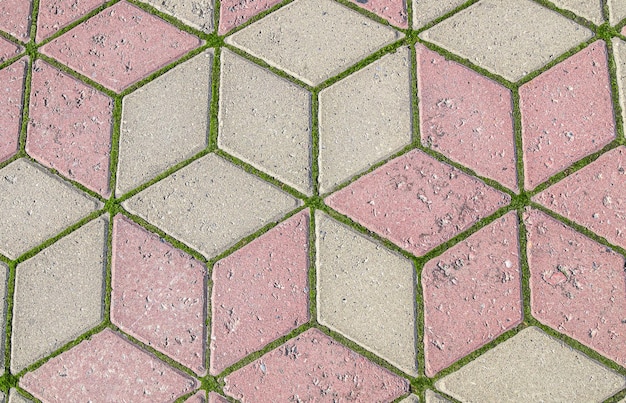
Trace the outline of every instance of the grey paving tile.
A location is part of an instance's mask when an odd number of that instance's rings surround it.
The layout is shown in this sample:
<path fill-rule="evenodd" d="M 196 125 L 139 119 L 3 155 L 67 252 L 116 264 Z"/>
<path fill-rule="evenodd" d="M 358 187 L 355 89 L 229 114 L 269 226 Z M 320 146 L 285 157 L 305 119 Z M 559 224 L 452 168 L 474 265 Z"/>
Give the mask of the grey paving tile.
<path fill-rule="evenodd" d="M 242 238 L 252 233 L 267 224 L 278 220 L 291 210 L 300 205 L 300 201 L 286 193 L 214 154 L 209 154 L 199 159 L 146 189 L 122 203 L 125 208 L 195 249 L 208 258 L 212 258 Z"/>
<path fill-rule="evenodd" d="M 415 395 L 411 394 L 400 402 L 401 403 L 419 403 L 419 398 Z"/>
<path fill-rule="evenodd" d="M 240 48 L 273 66 L 283 70 L 306 83 L 314 86 L 339 73 L 380 48 L 401 38 L 402 34 L 389 27 L 375 22 L 331 0 L 297 0 L 227 38 L 226 42 Z"/>
<path fill-rule="evenodd" d="M 26 398 L 19 394 L 16 389 L 12 388 L 11 387 L 9 394 L 9 396 L 8 403 L 32 403 L 32 400 Z"/>
<path fill-rule="evenodd" d="M 143 0 L 163 12 L 170 15 L 195 28 L 208 33 L 212 32 L 214 27 L 213 21 L 214 5 L 214 0 Z"/>
<path fill-rule="evenodd" d="M 613 38 L 612 41 L 616 68 L 616 72 L 619 90 L 619 100 L 622 111 L 622 119 L 625 125 L 626 123 L 626 42 L 623 41 L 617 38 Z"/>
<path fill-rule="evenodd" d="M 106 235 L 108 224 L 106 219 L 99 217 L 17 266 L 16 272 L 11 352 L 11 372 L 14 374 L 69 342 L 101 322 L 104 314 L 104 296 L 106 261 Z"/>
<path fill-rule="evenodd" d="M 25 159 L 18 159 L 0 170 L 0 244 L 0 252 L 14 260 L 25 252 L 62 231 L 101 206 L 100 202 L 87 196 L 59 178 L 48 173 L 40 166 Z"/>
<path fill-rule="evenodd" d="M 550 61 L 582 42 L 592 37 L 592 31 L 530 0 L 482 0 L 422 33 L 420 37 L 465 58 L 478 65 L 511 81 L 517 81 L 531 72 L 540 68 Z"/>
<path fill-rule="evenodd" d="M 530 327 L 485 353 L 459 370 L 434 383 L 437 388 L 455 398 L 465 402 L 536 402 L 540 401 L 563 402 L 599 402 L 613 395 L 626 386 L 625 378 L 579 352 L 549 336 L 536 327 Z"/>
<path fill-rule="evenodd" d="M 425 394 L 425 399 L 426 403 L 450 403 L 450 401 L 449 400 L 434 392 L 430 390 L 427 390 Z"/>
<path fill-rule="evenodd" d="M 268 71 L 224 48 L 221 55 L 220 82 L 220 93 L 218 147 L 247 162 L 307 195 L 312 195 L 311 162 L 311 96 L 308 91 Z"/>
<path fill-rule="evenodd" d="M 415 306 L 415 271 L 411 262 L 352 230 L 319 211 L 316 215 L 317 251 L 317 289 L 318 319 L 320 323 L 337 331 L 390 362 L 411 375 L 417 376 Z"/>
<path fill-rule="evenodd" d="M 568 10 L 579 16 L 583 17 L 597 25 L 601 25 L 604 21 L 604 17 L 602 11 L 602 0 L 551 0 L 557 7 Z"/>
<path fill-rule="evenodd" d="M 466 2 L 468 0 L 413 0 L 413 29 L 418 29 L 425 25 L 431 21 L 440 17 Z"/>
<path fill-rule="evenodd" d="M 127 96 L 123 100 L 116 191 L 117 197 L 152 179 L 171 166 L 193 156 L 205 148 L 208 143 L 209 108 L 211 96 L 211 75 L 213 55 L 210 49 L 178 66 Z"/>
<path fill-rule="evenodd" d="M 609 0 L 607 1 L 609 13 L 609 21 L 612 26 L 620 22 L 622 19 L 626 18 L 626 3 L 622 0 Z"/>
<path fill-rule="evenodd" d="M 408 48 L 403 47 L 321 91 L 319 97 L 319 130 L 320 134 L 319 173 L 320 193 L 326 193 L 358 173 L 365 171 L 374 164 L 390 156 L 411 143 L 411 72 L 410 53 Z"/>

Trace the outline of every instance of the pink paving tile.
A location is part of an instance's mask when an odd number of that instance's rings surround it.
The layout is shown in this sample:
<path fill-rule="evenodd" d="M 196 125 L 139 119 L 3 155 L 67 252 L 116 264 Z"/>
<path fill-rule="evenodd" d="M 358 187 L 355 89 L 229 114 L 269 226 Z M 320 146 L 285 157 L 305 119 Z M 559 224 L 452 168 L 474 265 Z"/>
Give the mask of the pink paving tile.
<path fill-rule="evenodd" d="M 414 254 L 420 256 L 468 228 L 480 219 L 489 215 L 510 202 L 509 196 L 489 187 L 485 183 L 431 157 L 419 150 L 414 150 L 391 161 L 325 199 L 326 203 L 337 211 L 350 217 L 364 226 Z"/>
<path fill-rule="evenodd" d="M 209 395 L 209 403 L 229 403 L 227 399 L 220 395 L 214 392 L 210 392 Z"/>
<path fill-rule="evenodd" d="M 522 133 L 524 154 L 525 189 L 531 190 L 552 176 L 589 154 L 599 150 L 615 138 L 615 126 L 607 59 L 607 51 L 604 41 L 599 40 L 520 87 L 520 106 L 522 117 Z"/>
<path fill-rule="evenodd" d="M 205 344 L 206 336 L 204 331 L 206 299 L 205 275 L 206 271 L 204 265 L 123 216 L 117 215 L 113 222 L 111 321 L 121 329 L 166 355 L 188 367 L 201 376 L 206 373 L 205 360 Z"/>
<path fill-rule="evenodd" d="M 7 32 L 23 42 L 28 42 L 31 20 L 31 15 L 32 0 L 5 0 L 0 3 L 0 30 Z"/>
<path fill-rule="evenodd" d="M 75 70 L 108 88 L 119 92 L 155 71 L 179 58 L 192 49 L 200 45 L 200 39 L 182 31 L 160 19 L 145 12 L 139 8 L 126 2 L 122 1 L 103 11 L 40 48 L 43 53 L 60 61 Z"/>
<path fill-rule="evenodd" d="M 282 1 L 283 0 L 222 0 L 220 7 L 220 15 L 218 33 L 219 35 L 223 35 L 232 29 L 244 23 L 258 14 L 269 9 Z"/>
<path fill-rule="evenodd" d="M 587 228 L 616 245 L 626 248 L 626 192 L 626 147 L 622 146 L 604 154 L 592 163 L 533 197 L 532 200 Z"/>
<path fill-rule="evenodd" d="M 84 0 L 80 1 L 74 0 L 40 0 L 37 21 L 36 42 L 40 42 L 66 26 L 82 17 L 88 13 L 106 2 L 106 0 Z"/>
<path fill-rule="evenodd" d="M 11 58 L 17 56 L 22 49 L 21 47 L 16 45 L 12 42 L 7 40 L 0 36 L 0 64 Z"/>
<path fill-rule="evenodd" d="M 432 376 L 456 361 L 484 345 L 506 331 L 521 323 L 522 317 L 521 271 L 519 258 L 518 221 L 516 212 L 510 212 L 424 265 L 422 280 L 424 299 L 425 330 L 424 339 L 426 376 Z"/>
<path fill-rule="evenodd" d="M 26 150 L 30 155 L 44 165 L 56 169 L 65 176 L 80 183 L 105 197 L 109 196 L 109 166 L 111 146 L 113 100 L 107 96 L 40 60 L 36 60 L 33 68 Z"/>
<path fill-rule="evenodd" d="M 204 403 L 207 401 L 206 398 L 206 392 L 202 390 L 200 391 L 190 397 L 186 400 L 185 399 L 185 403 Z"/>
<path fill-rule="evenodd" d="M 390 23 L 401 28 L 408 28 L 408 16 L 406 6 L 406 0 L 351 0 L 351 1 L 364 9 L 376 14 Z"/>
<path fill-rule="evenodd" d="M 102 401 L 104 395 L 110 402 L 122 402 L 129 401 L 150 403 L 160 401 L 172 401 L 196 388 L 198 384 L 196 380 L 181 373 L 134 345 L 124 338 L 108 328 L 101 332 L 82 342 L 73 348 L 53 358 L 34 371 L 26 374 L 19 381 L 19 385 L 41 401 L 52 402 Z"/>
<path fill-rule="evenodd" d="M 23 58 L 0 71 L 0 91 L 3 95 L 0 99 L 0 162 L 4 161 L 14 155 L 18 150 L 19 146 L 18 142 L 20 131 L 22 116 L 24 82 L 28 58 Z"/>
<path fill-rule="evenodd" d="M 332 401 L 352 401 L 389 402 L 407 393 L 409 385 L 406 380 L 393 374 L 340 344 L 316 329 L 310 329 L 225 378 L 224 393 L 241 401 L 260 402 L 279 401 L 283 402 Z"/>
<path fill-rule="evenodd" d="M 455 62 L 447 60 L 435 52 L 431 51 L 421 44 L 416 44 L 421 141 L 424 145 L 440 152 L 449 158 L 472 169 L 480 175 L 493 179 L 512 190 L 518 190 L 512 110 L 512 100 L 510 91 L 499 84 Z"/>
<path fill-rule="evenodd" d="M 539 211 L 528 209 L 524 217 L 528 235 L 527 249 L 530 272 L 531 305 L 533 315 L 542 322 L 571 337 L 622 365 L 626 365 L 626 276 L 624 272 L 625 258 Z"/>
<path fill-rule="evenodd" d="M 217 262 L 213 269 L 211 349 L 210 362 L 210 373 L 216 375 L 226 368 L 248 355 L 289 332 L 309 320 L 308 305 L 308 247 L 309 213 L 305 210 L 286 221 L 233 254 Z"/>

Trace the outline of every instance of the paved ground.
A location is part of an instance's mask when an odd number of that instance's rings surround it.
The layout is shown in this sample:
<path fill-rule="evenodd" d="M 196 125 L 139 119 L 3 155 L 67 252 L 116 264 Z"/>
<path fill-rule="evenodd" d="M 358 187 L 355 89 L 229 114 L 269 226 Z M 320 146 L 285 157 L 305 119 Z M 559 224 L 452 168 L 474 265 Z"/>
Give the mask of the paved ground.
<path fill-rule="evenodd" d="M 1 0 L 0 5 L 0 298 L 0 368 L 0 399 L 9 402 L 432 402 L 626 402 L 626 140 L 623 133 L 626 104 L 626 0 L 191 0 Z"/>

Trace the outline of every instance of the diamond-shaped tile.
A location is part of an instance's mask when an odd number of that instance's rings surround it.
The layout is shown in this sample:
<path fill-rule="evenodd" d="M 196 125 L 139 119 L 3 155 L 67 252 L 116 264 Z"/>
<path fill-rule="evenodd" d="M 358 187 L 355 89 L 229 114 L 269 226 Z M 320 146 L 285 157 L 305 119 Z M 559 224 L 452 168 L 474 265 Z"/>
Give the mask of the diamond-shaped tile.
<path fill-rule="evenodd" d="M 496 180 L 510 189 L 518 190 L 511 92 L 501 85 L 453 61 L 447 61 L 442 56 L 417 43 L 417 66 L 421 140 L 423 144 L 474 170 L 480 175 Z"/>
<path fill-rule="evenodd" d="M 107 401 L 123 402 L 127 401 L 151 403 L 158 401 L 173 401 L 179 397 L 194 390 L 199 385 L 196 380 L 172 368 L 136 346 L 120 335 L 108 328 L 69 350 L 53 358 L 37 369 L 24 375 L 19 381 L 19 385 L 37 398 L 46 401 L 68 402 L 73 401 L 100 401 L 105 395 Z"/>
<path fill-rule="evenodd" d="M 308 195 L 312 194 L 311 161 L 311 94 L 304 89 L 225 49 L 221 53 L 221 66 L 218 146 L 222 149 Z"/>
<path fill-rule="evenodd" d="M 517 81 L 529 73 L 540 68 L 569 49 L 590 38 L 593 34 L 590 30 L 530 0 L 482 0 L 422 33 L 419 37 L 449 50 L 492 72 L 500 75 L 510 81 Z"/>
<path fill-rule="evenodd" d="M 3 37 L 0 37 L 0 63 L 2 63 L 8 59 L 14 57 L 22 51 L 22 47 L 19 46 L 8 40 Z"/>
<path fill-rule="evenodd" d="M 551 0 L 556 6 L 570 11 L 578 15 L 583 17 L 597 25 L 601 25 L 604 21 L 602 9 L 603 2 L 596 0 Z"/>
<path fill-rule="evenodd" d="M 25 159 L 18 159 L 0 170 L 0 192 L 3 196 L 0 200 L 0 252 L 13 259 L 70 226 L 101 206 L 99 202 L 85 195 L 57 177 L 50 174 L 40 167 Z"/>
<path fill-rule="evenodd" d="M 399 151 L 411 142 L 411 72 L 410 53 L 408 48 L 402 47 L 393 54 L 387 55 L 361 70 L 321 91 L 319 97 L 319 180 L 321 193 L 326 193 L 356 174 L 364 171 L 376 163 Z"/>
<path fill-rule="evenodd" d="M 219 25 L 218 34 L 223 35 L 232 29 L 244 23 L 258 14 L 269 9 L 282 1 L 283 0 L 221 0 Z"/>
<path fill-rule="evenodd" d="M 500 344 L 460 369 L 435 383 L 435 387 L 460 401 L 485 402 L 537 402 L 541 401 L 562 402 L 580 402 L 603 401 L 626 386 L 624 377 L 606 368 L 561 342 L 554 339 L 534 326 L 523 330 L 512 338 Z"/>
<path fill-rule="evenodd" d="M 208 145 L 209 107 L 211 96 L 211 72 L 213 60 L 212 51 L 207 51 L 183 63 L 125 97 L 122 102 L 122 115 L 116 188 L 116 197 L 152 179 L 168 168 L 195 155 Z"/>
<path fill-rule="evenodd" d="M 38 9 L 37 24 L 36 41 L 40 42 L 47 38 L 66 26 L 82 17 L 98 7 L 106 3 L 106 0 L 84 0 L 80 1 L 72 0 L 40 0 Z"/>
<path fill-rule="evenodd" d="M 155 71 L 179 58 L 192 49 L 200 45 L 199 38 L 182 31 L 156 17 L 125 1 L 122 1 L 108 8 L 40 48 L 41 52 L 60 61 L 75 70 L 114 91 L 119 92 Z"/>
<path fill-rule="evenodd" d="M 276 227 L 236 252 L 216 263 L 213 269 L 211 352 L 210 372 L 215 375 L 246 356 L 289 332 L 309 320 L 308 306 L 309 296 L 308 273 L 308 261 L 309 249 L 308 245 L 309 215 L 305 210 Z"/>
<path fill-rule="evenodd" d="M 250 234 L 271 222 L 277 221 L 290 211 L 298 206 L 300 202 L 296 199 L 255 176 L 244 171 L 214 154 L 209 154 L 195 161 L 173 174 L 139 193 L 123 203 L 124 207 L 205 255 L 206 258 L 212 258 L 232 245 L 238 240 Z"/>
<path fill-rule="evenodd" d="M 185 253 L 162 241 L 160 237 L 147 231 L 123 216 L 117 214 L 113 223 L 113 235 L 111 281 L 111 321 L 123 331 L 188 367 L 201 376 L 206 373 L 205 358 L 205 343 L 206 337 L 204 329 L 206 301 L 205 277 L 206 271 L 204 265 Z"/>
<path fill-rule="evenodd" d="M 376 14 L 390 23 L 401 28 L 408 28 L 408 17 L 405 0 L 350 0 L 355 4 L 364 9 Z"/>
<path fill-rule="evenodd" d="M 362 15 L 331 0 L 297 0 L 227 38 L 227 42 L 244 50 L 273 66 L 286 71 L 308 84 L 315 85 L 345 70 L 356 62 L 384 46 L 401 38 L 401 33 L 368 19 Z"/>
<path fill-rule="evenodd" d="M 159 10 L 176 18 L 188 25 L 210 34 L 213 30 L 213 22 L 214 0 L 144 0 Z"/>
<path fill-rule="evenodd" d="M 578 160 L 593 152 L 598 151 L 616 137 L 606 47 L 604 41 L 599 40 L 519 88 L 522 123 L 522 137 L 524 152 L 525 189 L 530 190 Z"/>
<path fill-rule="evenodd" d="M 380 245 L 337 222 L 328 216 L 318 212 L 316 215 L 317 249 L 317 297 L 319 322 L 355 341 L 413 376 L 418 376 L 416 343 L 415 270 L 410 260 L 386 250 Z"/>
<path fill-rule="evenodd" d="M 23 42 L 28 42 L 31 26 L 31 15 L 32 0 L 4 0 L 0 5 L 0 30 L 7 32 Z"/>
<path fill-rule="evenodd" d="M 456 361 L 484 345 L 521 322 L 523 314 L 521 295 L 521 271 L 519 257 L 518 225 L 516 212 L 510 212 L 477 232 L 439 256 L 426 263 L 422 272 L 422 282 L 424 298 L 424 342 L 426 365 L 426 375 L 431 377 Z"/>
<path fill-rule="evenodd" d="M 325 199 L 327 204 L 341 213 L 347 215 L 367 228 L 390 240 L 397 245 L 419 256 L 467 229 L 480 219 L 491 214 L 511 201 L 509 196 L 500 192 L 448 165 L 438 161 L 419 150 L 414 150 L 391 161 Z"/>
<path fill-rule="evenodd" d="M 316 329 L 310 329 L 239 370 L 226 377 L 224 391 L 227 395 L 243 401 L 265 402 L 274 401 L 314 401 L 321 398 L 325 401 L 366 401 L 389 402 L 408 392 L 408 381 L 370 362 L 362 356 L 348 349 Z"/>
<path fill-rule="evenodd" d="M 104 297 L 106 262 L 106 236 L 108 229 L 108 220 L 99 218 L 80 228 L 17 266 L 16 272 L 14 309 L 11 344 L 11 371 L 14 375 L 24 368 L 54 351 L 100 323 L 104 316 Z"/>
<path fill-rule="evenodd" d="M 466 0 L 413 0 L 413 29 L 417 30 L 431 21 L 440 17 L 452 11 L 459 6 L 466 2 Z"/>
<path fill-rule="evenodd" d="M 626 195 L 624 191 L 626 187 L 626 147 L 621 146 L 601 156 L 595 161 L 573 174 L 557 183 L 535 196 L 532 200 L 581 225 L 621 247 L 626 248 L 626 216 L 624 212 L 626 205 Z"/>
<path fill-rule="evenodd" d="M 14 155 L 19 150 L 19 143 L 18 143 L 22 120 L 23 94 L 27 63 L 28 58 L 22 58 L 4 69 L 0 70 L 0 92 L 6 96 L 0 97 L 0 163 Z"/>
<path fill-rule="evenodd" d="M 608 5 L 610 25 L 615 25 L 621 21 L 622 19 L 626 18 L 626 3 L 622 0 L 608 0 L 607 3 Z"/>

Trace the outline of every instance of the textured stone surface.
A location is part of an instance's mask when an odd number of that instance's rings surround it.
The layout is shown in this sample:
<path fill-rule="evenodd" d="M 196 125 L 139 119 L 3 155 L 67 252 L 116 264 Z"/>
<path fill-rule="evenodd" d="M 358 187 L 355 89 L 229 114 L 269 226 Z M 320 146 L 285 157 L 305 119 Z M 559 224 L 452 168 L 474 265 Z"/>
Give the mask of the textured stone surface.
<path fill-rule="evenodd" d="M 430 390 L 426 390 L 425 395 L 425 399 L 426 403 L 449 403 L 451 402 L 447 399 L 446 399 L 440 395 Z"/>
<path fill-rule="evenodd" d="M 22 396 L 16 389 L 12 388 L 10 389 L 8 403 L 32 403 L 32 401 Z"/>
<path fill-rule="evenodd" d="M 399 402 L 401 403 L 419 403 L 419 398 L 415 395 L 412 394 Z"/>
<path fill-rule="evenodd" d="M 626 3 L 621 0 L 607 0 L 608 7 L 609 13 L 609 21 L 612 26 L 618 23 L 623 19 L 626 18 Z"/>
<path fill-rule="evenodd" d="M 213 30 L 213 24 L 214 0 L 145 0 L 151 5 L 163 12 L 172 16 L 193 27 L 206 33 L 211 33 Z"/>
<path fill-rule="evenodd" d="M 218 34 L 223 35 L 232 29 L 246 22 L 251 18 L 267 10 L 281 2 L 281 0 L 222 0 L 221 2 Z"/>
<path fill-rule="evenodd" d="M 216 375 L 251 353 L 259 350 L 269 343 L 284 335 L 309 320 L 309 311 L 308 257 L 309 213 L 305 210 L 272 229 L 233 254 L 217 262 L 213 268 L 210 373 Z"/>
<path fill-rule="evenodd" d="M 198 153 L 208 145 L 209 108 L 211 96 L 211 72 L 213 57 L 212 51 L 207 51 L 185 62 L 125 97 L 122 102 L 122 116 L 116 189 L 116 197 L 152 179 L 168 168 Z"/>
<path fill-rule="evenodd" d="M 626 384 L 623 377 L 549 336 L 537 328 L 530 327 L 492 349 L 459 370 L 434 383 L 437 388 L 455 398 L 465 402 L 509 402 L 532 401 L 602 401 L 622 389 Z"/>
<path fill-rule="evenodd" d="M 626 197 L 623 191 L 626 187 L 626 147 L 621 146 L 603 155 L 589 165 L 548 188 L 532 198 L 532 200 L 581 225 L 621 247 L 626 249 L 626 217 L 624 210 L 626 203 Z"/>
<path fill-rule="evenodd" d="M 325 199 L 327 204 L 341 213 L 347 215 L 367 228 L 390 240 L 397 245 L 417 255 L 421 255 L 467 229 L 477 221 L 509 203 L 509 196 L 495 190 L 478 180 L 463 173 L 457 169 L 436 160 L 419 150 L 414 150 L 391 161 Z"/>
<path fill-rule="evenodd" d="M 418 29 L 422 27 L 433 20 L 438 18 L 449 12 L 453 11 L 457 7 L 466 2 L 465 0 L 413 0 L 413 29 Z"/>
<path fill-rule="evenodd" d="M 558 7 L 571 11 L 578 15 L 583 17 L 597 25 L 601 25 L 604 21 L 602 10 L 602 0 L 553 0 L 552 2 Z"/>
<path fill-rule="evenodd" d="M 276 67 L 285 71 L 310 85 L 318 85 L 323 81 L 343 71 L 363 58 L 384 46 L 401 38 L 402 34 L 388 27 L 377 23 L 331 0 L 298 0 L 288 5 L 234 34 L 226 39 L 227 43 L 236 46 Z"/>
<path fill-rule="evenodd" d="M 134 345 L 123 337 L 108 328 L 69 350 L 53 358 L 40 367 L 20 378 L 19 385 L 38 399 L 45 401 L 96 401 L 105 396 L 111 401 L 127 401 L 140 402 L 171 401 L 195 389 L 198 385 L 197 381 L 170 367 Z"/>
<path fill-rule="evenodd" d="M 554 12 L 530 0 L 482 0 L 429 29 L 420 35 L 422 39 L 432 42 L 471 61 L 477 65 L 501 76 L 510 81 L 517 81 L 529 73 L 540 68 L 569 49 L 591 37 L 593 32 Z"/>
<path fill-rule="evenodd" d="M 415 269 L 410 261 L 403 257 L 387 250 L 382 246 L 348 228 L 321 212 L 316 214 L 317 288 L 318 322 L 353 340 L 413 376 L 417 376 L 415 284 Z"/>
<path fill-rule="evenodd" d="M 300 203 L 297 199 L 235 166 L 214 154 L 209 154 L 199 159 L 122 203 L 129 211 L 140 216 L 201 253 L 208 259 L 215 256 L 245 236 L 250 234 L 271 222 L 277 221 Z"/>
<path fill-rule="evenodd" d="M 0 64 L 11 58 L 16 56 L 23 50 L 20 46 L 16 45 L 12 42 L 0 36 Z"/>
<path fill-rule="evenodd" d="M 215 392 L 209 392 L 209 403 L 228 403 L 228 400 Z"/>
<path fill-rule="evenodd" d="M 101 206 L 99 202 L 85 195 L 57 177 L 45 172 L 43 168 L 25 159 L 18 159 L 0 170 L 0 192 L 3 196 L 0 200 L 0 252 L 12 259 L 16 259 L 18 256 L 65 229 Z"/>
<path fill-rule="evenodd" d="M 0 70 L 0 93 L 8 95 L 0 97 L 0 163 L 14 155 L 18 150 L 19 146 L 18 142 L 22 120 L 23 94 L 27 63 L 27 59 L 24 58 Z"/>
<path fill-rule="evenodd" d="M 39 4 L 37 20 L 36 42 L 40 42 L 71 23 L 79 19 L 93 10 L 106 3 L 106 0 L 84 0 L 80 1 L 72 0 L 40 0 Z"/>
<path fill-rule="evenodd" d="M 221 67 L 218 147 L 228 152 L 300 191 L 308 195 L 312 194 L 311 163 L 311 96 L 309 92 L 290 82 L 225 49 L 221 53 Z"/>
<path fill-rule="evenodd" d="M 341 400 L 391 401 L 408 392 L 409 383 L 405 380 L 370 362 L 362 356 L 348 349 L 316 329 L 310 329 L 230 375 L 226 376 L 224 391 L 227 395 L 243 401 L 287 401 L 295 396 L 303 401 L 311 401 L 318 398 Z"/>
<path fill-rule="evenodd" d="M 562 62 L 520 87 L 520 107 L 522 118 L 522 134 L 525 177 L 525 189 L 531 190 L 550 177 L 566 168 L 576 161 L 591 153 L 599 150 L 615 138 L 615 127 L 606 49 L 604 41 L 597 41 L 578 53 Z"/>
<path fill-rule="evenodd" d="M 32 4 L 32 0 L 5 0 L 0 5 L 0 30 L 7 32 L 21 41 L 28 43 L 31 25 L 31 18 L 30 16 Z"/>
<path fill-rule="evenodd" d="M 320 135 L 319 166 L 320 193 L 326 193 L 356 174 L 364 171 L 373 165 L 400 150 L 411 142 L 411 95 L 409 49 L 404 47 L 393 54 L 388 55 L 320 92 L 319 101 L 319 131 Z"/>
<path fill-rule="evenodd" d="M 104 316 L 104 297 L 106 262 L 106 236 L 108 224 L 107 219 L 99 218 L 80 228 L 17 266 L 15 288 L 11 351 L 11 371 L 14 375 L 27 366 L 46 356 L 100 323 Z"/>
<path fill-rule="evenodd" d="M 205 284 L 206 270 L 203 264 L 185 253 L 162 241 L 158 235 L 150 233 L 122 215 L 114 217 L 113 232 L 111 283 L 111 321 L 122 330 L 166 355 L 188 367 L 201 376 L 206 373 L 205 358 L 205 344 L 206 336 L 204 328 L 206 301 L 206 288 Z"/>
<path fill-rule="evenodd" d="M 619 90 L 619 101 L 622 111 L 622 122 L 626 127 L 626 42 L 623 41 L 617 38 L 612 39 L 614 57 L 616 69 L 616 73 Z"/>
<path fill-rule="evenodd" d="M 426 263 L 422 272 L 422 284 L 424 297 L 424 342 L 426 375 L 431 377 L 456 361 L 484 345 L 508 330 L 522 322 L 521 275 L 519 251 L 517 214 L 510 212 L 477 232 L 439 256 Z"/>
<path fill-rule="evenodd" d="M 206 391 L 203 390 L 199 391 L 190 397 L 186 400 L 185 399 L 185 403 L 205 403 L 207 402 L 206 397 Z"/>
<path fill-rule="evenodd" d="M 26 149 L 29 154 L 43 165 L 55 169 L 68 178 L 76 181 L 107 198 L 109 194 L 109 164 L 111 147 L 113 100 L 107 96 L 40 60 L 36 60 L 33 67 Z"/>
<path fill-rule="evenodd" d="M 408 28 L 408 16 L 406 8 L 406 2 L 403 0 L 351 0 L 352 2 L 366 10 L 374 13 L 383 18 L 392 24 L 401 28 Z"/>
<path fill-rule="evenodd" d="M 416 44 L 420 127 L 422 144 L 442 153 L 449 158 L 474 170 L 480 175 L 497 181 L 512 190 L 518 190 L 517 179 L 514 130 L 513 125 L 511 92 L 504 87 L 453 61 L 447 61 L 443 57 L 420 44 Z"/>
<path fill-rule="evenodd" d="M 199 39 L 178 29 L 162 20 L 147 13 L 136 6 L 123 1 L 104 10 L 90 19 L 41 47 L 41 52 L 60 61 L 64 64 L 113 91 L 120 92 L 134 83 L 177 59 L 192 49 L 200 45 Z"/>

